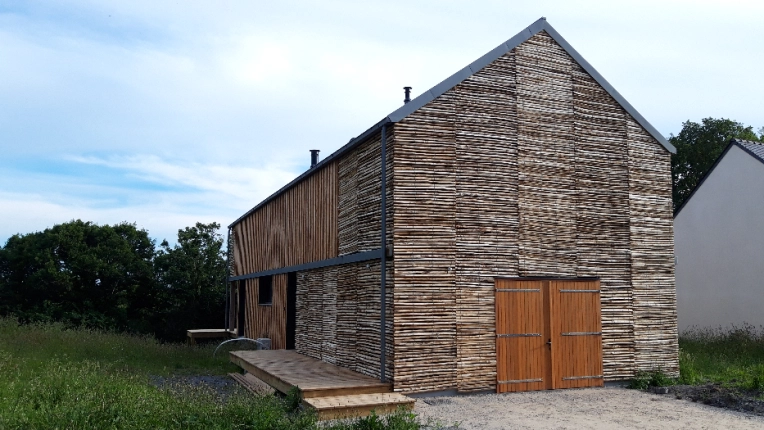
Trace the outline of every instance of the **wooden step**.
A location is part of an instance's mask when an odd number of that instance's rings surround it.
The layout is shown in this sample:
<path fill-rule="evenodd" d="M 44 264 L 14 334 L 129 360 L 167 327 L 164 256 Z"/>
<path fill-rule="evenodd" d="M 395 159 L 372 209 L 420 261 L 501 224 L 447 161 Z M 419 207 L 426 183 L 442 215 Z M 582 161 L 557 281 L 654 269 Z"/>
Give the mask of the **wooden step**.
<path fill-rule="evenodd" d="M 267 384 L 253 375 L 248 373 L 246 374 L 232 373 L 227 374 L 236 381 L 246 389 L 254 394 L 264 395 L 265 394 L 273 394 L 277 391 L 271 387 Z"/>
<path fill-rule="evenodd" d="M 394 412 L 399 407 L 403 407 L 407 409 L 413 408 L 415 400 L 399 393 L 389 393 L 362 394 L 305 398 L 303 402 L 316 410 L 320 420 L 360 417 L 367 416 L 373 411 L 378 415 Z"/>
<path fill-rule="evenodd" d="M 392 387 L 390 383 L 382 383 L 377 379 L 309 357 L 302 355 L 290 350 L 260 350 L 256 351 L 230 351 L 230 361 L 281 392 L 288 393 L 291 388 L 297 385 L 301 390 L 303 399 L 318 397 L 381 393 L 392 392 Z"/>

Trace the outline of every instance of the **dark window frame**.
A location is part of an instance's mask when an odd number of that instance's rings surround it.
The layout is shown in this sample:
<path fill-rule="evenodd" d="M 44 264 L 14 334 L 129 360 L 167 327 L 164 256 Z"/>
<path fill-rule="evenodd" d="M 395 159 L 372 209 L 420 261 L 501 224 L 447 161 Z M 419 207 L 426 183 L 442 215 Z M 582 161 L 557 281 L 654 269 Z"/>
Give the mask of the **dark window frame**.
<path fill-rule="evenodd" d="M 258 278 L 258 297 L 257 304 L 260 306 L 273 306 L 273 276 L 271 275 L 269 276 L 265 276 Z"/>

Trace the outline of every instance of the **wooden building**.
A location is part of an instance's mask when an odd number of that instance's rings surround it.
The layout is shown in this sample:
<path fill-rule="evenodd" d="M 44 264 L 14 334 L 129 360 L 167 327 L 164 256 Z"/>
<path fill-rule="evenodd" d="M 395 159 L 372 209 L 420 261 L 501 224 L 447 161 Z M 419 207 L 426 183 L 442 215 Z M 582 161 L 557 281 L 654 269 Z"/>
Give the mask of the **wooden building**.
<path fill-rule="evenodd" d="M 233 245 L 229 325 L 250 338 L 270 337 L 273 348 L 285 348 L 391 382 L 395 391 L 407 393 L 454 390 L 468 392 L 487 390 L 510 391 L 595 385 L 633 377 L 637 371 L 660 369 L 670 374 L 678 374 L 678 355 L 670 164 L 671 145 L 627 102 L 542 18 L 449 78 L 399 108 L 239 218 L 229 227 Z"/>

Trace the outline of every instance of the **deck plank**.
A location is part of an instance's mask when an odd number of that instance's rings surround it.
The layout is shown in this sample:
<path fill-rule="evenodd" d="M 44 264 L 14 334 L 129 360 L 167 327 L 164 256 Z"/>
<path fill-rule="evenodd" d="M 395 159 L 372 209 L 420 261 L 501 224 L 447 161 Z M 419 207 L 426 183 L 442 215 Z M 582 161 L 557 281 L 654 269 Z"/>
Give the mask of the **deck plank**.
<path fill-rule="evenodd" d="M 382 393 L 393 391 L 390 383 L 381 383 L 377 379 L 300 354 L 292 350 L 259 350 L 255 351 L 230 351 L 230 360 L 280 391 L 287 393 L 291 387 L 297 386 L 302 390 L 303 398 L 322 397 L 340 395 Z"/>
<path fill-rule="evenodd" d="M 398 393 L 375 393 L 373 394 L 368 394 L 322 397 L 305 399 L 306 403 L 317 411 L 318 416 L 320 420 L 331 419 L 348 418 L 366 416 L 373 411 L 377 414 L 382 414 L 394 412 L 397 408 L 402 407 L 409 409 L 413 408 L 415 400 Z"/>

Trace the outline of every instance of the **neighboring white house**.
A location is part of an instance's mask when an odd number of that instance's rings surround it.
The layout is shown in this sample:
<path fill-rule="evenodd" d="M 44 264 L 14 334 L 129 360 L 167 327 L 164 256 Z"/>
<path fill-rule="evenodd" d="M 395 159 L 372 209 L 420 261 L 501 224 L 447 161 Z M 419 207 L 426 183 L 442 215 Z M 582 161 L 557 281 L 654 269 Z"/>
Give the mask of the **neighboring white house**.
<path fill-rule="evenodd" d="M 679 331 L 694 327 L 727 327 L 747 323 L 758 327 L 764 325 L 764 144 L 760 143 L 733 139 L 716 162 L 675 215 L 674 223 L 675 229 L 676 278 Z"/>

